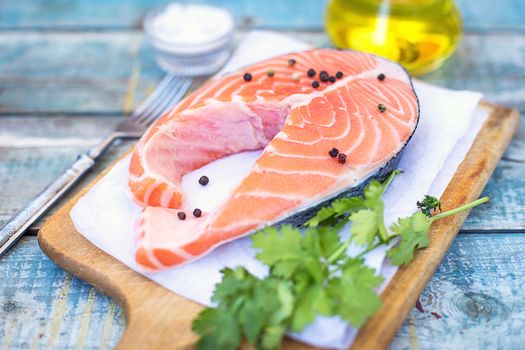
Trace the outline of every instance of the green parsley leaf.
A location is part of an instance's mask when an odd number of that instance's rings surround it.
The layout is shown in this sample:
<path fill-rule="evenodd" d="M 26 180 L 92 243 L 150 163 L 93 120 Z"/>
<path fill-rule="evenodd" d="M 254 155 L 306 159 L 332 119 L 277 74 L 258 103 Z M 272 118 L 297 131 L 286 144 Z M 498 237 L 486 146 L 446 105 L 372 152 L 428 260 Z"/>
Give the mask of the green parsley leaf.
<path fill-rule="evenodd" d="M 441 211 L 441 205 L 440 201 L 436 198 L 431 196 L 425 195 L 423 200 L 421 201 L 417 201 L 417 206 L 427 217 L 431 217 L 432 216 L 432 212 L 437 208 Z"/>
<path fill-rule="evenodd" d="M 375 270 L 365 266 L 362 259 L 350 259 L 344 266 L 342 276 L 336 277 L 329 281 L 327 289 L 327 294 L 331 297 L 335 304 L 334 309 L 337 314 L 352 325 L 356 327 L 360 326 L 382 306 L 380 297 L 375 293 L 374 289 L 382 282 L 383 278 L 375 274 Z"/>
<path fill-rule="evenodd" d="M 244 268 L 223 269 L 223 279 L 216 287 L 212 300 L 219 304 L 217 309 L 208 308 L 202 311 L 193 323 L 192 328 L 200 337 L 196 347 L 200 349 L 237 349 L 242 333 L 248 342 L 261 349 L 275 349 L 279 343 L 287 328 L 295 305 L 295 301 L 291 282 L 275 278 L 270 276 L 261 280 L 252 275 Z"/>
<path fill-rule="evenodd" d="M 329 219 L 333 219 L 336 214 L 335 210 L 332 206 L 328 206 L 322 208 L 311 218 L 304 224 L 306 227 L 310 227 L 314 228 L 318 226 L 320 223 L 324 223 Z"/>
<path fill-rule="evenodd" d="M 303 238 L 299 230 L 288 225 L 282 225 L 279 232 L 275 227 L 269 227 L 262 231 L 257 233 L 252 236 L 253 247 L 259 249 L 259 253 L 256 255 L 257 259 L 266 264 L 272 268 L 272 273 L 284 277 L 288 277 L 292 276 L 296 269 L 301 267 L 301 263 L 305 261 L 305 255 L 302 246 L 302 242 Z"/>
<path fill-rule="evenodd" d="M 304 290 L 302 294 L 297 299 L 297 303 L 291 323 L 291 327 L 292 331 L 300 331 L 307 325 L 313 321 L 318 314 L 327 315 L 332 315 L 333 304 L 332 301 L 327 294 L 323 286 L 318 284 L 314 284 Z"/>
<path fill-rule="evenodd" d="M 337 215 L 342 214 L 349 214 L 365 208 L 364 200 L 360 197 L 352 197 L 348 198 L 343 198 L 336 200 L 332 203 L 332 207 Z"/>
<path fill-rule="evenodd" d="M 321 224 L 325 225 L 332 224 L 332 225 L 337 223 L 337 218 L 341 216 L 346 216 L 352 213 L 365 208 L 364 201 L 361 197 L 352 197 L 350 198 L 344 198 L 338 199 L 333 201 L 330 206 L 324 207 L 319 210 L 316 215 L 306 222 L 305 226 L 313 228 L 317 227 Z"/>
<path fill-rule="evenodd" d="M 381 183 L 375 180 L 371 181 L 365 189 L 364 192 L 364 205 L 371 210 L 375 212 L 375 224 L 377 228 L 377 233 L 381 241 L 386 242 L 389 236 L 384 223 L 384 204 L 382 196 L 387 188 L 393 180 L 400 172 L 399 170 L 394 170 L 385 181 Z"/>
<path fill-rule="evenodd" d="M 326 259 L 333 253 L 334 253 L 341 244 L 341 240 L 338 233 L 342 227 L 347 223 L 342 223 L 335 227 L 327 226 L 321 226 L 317 228 L 317 234 L 319 241 L 321 252 L 322 257 Z"/>
<path fill-rule="evenodd" d="M 264 350 L 269 349 L 276 349 L 280 348 L 281 343 L 287 329 L 287 324 L 276 324 L 278 325 L 273 325 L 266 327 L 263 334 L 262 334 L 258 349 L 259 348 Z"/>
<path fill-rule="evenodd" d="M 220 307 L 216 309 L 208 308 L 202 311 L 192 323 L 192 330 L 197 333 L 200 337 L 196 344 L 196 348 L 199 350 L 216 350 L 214 349 L 234 350 L 239 347 L 241 338 L 240 329 L 236 316 L 225 307 Z"/>
<path fill-rule="evenodd" d="M 252 275 L 246 270 L 243 268 L 229 269 L 231 268 L 226 268 L 221 271 L 223 277 L 222 281 L 215 286 L 214 293 L 211 300 L 217 302 L 222 302 L 229 305 L 236 299 L 237 295 L 250 291 L 258 281 L 258 279 Z"/>
<path fill-rule="evenodd" d="M 399 219 L 397 223 L 391 226 L 391 230 L 397 235 L 401 237 L 397 245 L 391 248 L 387 251 L 387 255 L 392 261 L 393 265 L 401 265 L 406 264 L 412 260 L 414 251 L 415 249 L 428 247 L 429 243 L 428 232 L 432 222 L 421 212 L 415 212 L 412 216 Z"/>
<path fill-rule="evenodd" d="M 387 186 L 385 181 L 385 185 L 373 179 L 364 190 L 364 205 L 368 208 L 374 210 L 376 207 L 379 201 L 382 201 L 382 195 Z"/>
<path fill-rule="evenodd" d="M 352 223 L 351 230 L 353 239 L 356 244 L 361 245 L 370 245 L 373 241 L 376 236 L 378 229 L 377 216 L 376 212 L 368 209 L 364 209 L 352 214 L 349 218 Z"/>

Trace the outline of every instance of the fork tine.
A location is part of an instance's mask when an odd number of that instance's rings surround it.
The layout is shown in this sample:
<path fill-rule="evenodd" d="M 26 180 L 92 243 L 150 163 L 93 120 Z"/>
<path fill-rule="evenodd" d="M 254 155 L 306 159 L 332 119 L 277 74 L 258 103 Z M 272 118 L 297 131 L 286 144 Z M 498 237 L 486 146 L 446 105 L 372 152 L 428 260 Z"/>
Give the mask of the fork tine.
<path fill-rule="evenodd" d="M 170 81 L 165 87 L 161 93 L 159 93 L 155 100 L 151 105 L 147 113 L 143 113 L 137 120 L 139 123 L 143 123 L 147 120 L 152 117 L 156 118 L 160 116 L 164 106 L 168 103 L 167 102 L 177 89 L 180 85 L 181 79 L 177 77 L 177 79 Z"/>
<path fill-rule="evenodd" d="M 166 91 L 166 86 L 171 83 L 174 79 L 178 79 L 175 75 L 167 74 L 158 85 L 154 91 L 148 96 L 144 102 L 139 105 L 132 114 L 131 118 L 138 119 L 145 114 L 149 114 L 148 112 L 151 108 L 155 106 L 159 95 Z"/>
<path fill-rule="evenodd" d="M 155 120 L 156 116 L 162 115 L 171 109 L 174 105 L 180 101 L 191 83 L 191 81 L 185 79 L 180 81 L 180 82 L 171 92 L 171 96 L 167 96 L 165 102 L 161 105 L 159 107 L 153 114 L 146 118 L 145 122 L 150 123 L 152 118 Z"/>
<path fill-rule="evenodd" d="M 175 104 L 179 102 L 186 92 L 191 84 L 191 80 L 186 79 L 182 79 L 177 82 L 176 86 L 174 86 L 169 90 L 169 94 L 164 96 L 164 99 L 158 106 L 155 110 L 140 121 L 142 123 L 148 125 L 172 108 Z"/>
<path fill-rule="evenodd" d="M 191 81 L 186 79 L 182 79 L 178 86 L 176 90 L 174 88 L 174 92 L 171 97 L 167 99 L 167 102 L 165 108 L 160 111 L 160 115 L 165 113 L 171 109 L 181 100 L 191 84 Z"/>

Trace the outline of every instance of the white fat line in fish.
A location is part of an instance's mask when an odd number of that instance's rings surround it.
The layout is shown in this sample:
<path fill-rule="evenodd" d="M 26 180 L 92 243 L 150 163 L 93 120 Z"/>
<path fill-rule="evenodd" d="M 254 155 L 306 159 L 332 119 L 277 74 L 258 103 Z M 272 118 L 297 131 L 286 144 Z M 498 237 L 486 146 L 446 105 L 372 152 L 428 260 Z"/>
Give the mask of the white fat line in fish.
<path fill-rule="evenodd" d="M 370 162 L 375 158 L 377 154 L 381 143 L 383 132 L 382 128 L 380 128 L 376 119 L 371 119 L 371 122 L 374 127 L 375 132 L 376 136 L 374 140 L 374 144 L 370 152 L 368 153 Z"/>
<path fill-rule="evenodd" d="M 240 236 L 235 236 L 226 240 L 222 241 L 216 245 L 215 245 L 208 250 L 208 252 L 212 250 L 217 246 L 225 243 L 230 242 L 245 236 L 249 235 L 254 232 L 258 231 L 260 229 L 271 225 L 268 225 L 268 221 L 262 220 L 252 219 L 248 220 L 244 220 L 240 219 L 242 220 L 237 220 L 231 223 L 230 225 L 218 228 L 212 226 L 208 226 L 206 230 L 208 232 L 215 230 L 224 231 L 226 232 L 235 230 L 238 227 L 243 227 L 252 225 L 256 225 L 256 228 L 252 230 L 246 232 Z M 203 254 L 198 255 L 203 257 Z"/>
<path fill-rule="evenodd" d="M 136 246 L 136 251 L 137 251 L 142 247 L 143 249 L 146 253 L 148 261 L 154 265 L 158 268 L 164 268 L 168 266 L 166 266 L 160 262 L 154 254 L 149 241 L 146 237 L 146 231 L 144 231 L 144 234 L 142 238 L 141 238 Z"/>
<path fill-rule="evenodd" d="M 330 177 L 334 178 L 337 176 L 330 172 L 325 172 L 317 170 L 289 170 L 270 168 L 267 167 L 263 168 L 259 167 L 257 164 L 253 167 L 252 172 L 263 173 L 268 173 L 266 172 L 284 175 L 292 175 L 296 176 L 307 175 L 314 175 L 326 177 Z M 342 163 L 341 166 L 345 166 Z M 335 158 L 333 161 L 336 162 Z"/>
<path fill-rule="evenodd" d="M 169 207 L 169 205 L 174 196 L 175 192 L 174 191 L 170 191 L 168 187 L 163 193 L 161 197 L 161 207 Z"/>
<path fill-rule="evenodd" d="M 386 95 L 383 91 L 372 85 L 367 81 L 363 81 L 361 84 L 361 89 L 355 93 L 365 101 L 370 102 L 370 104 L 383 104 L 387 107 L 387 111 L 392 111 L 397 112 L 401 115 L 406 115 L 403 106 L 404 104 L 398 99 L 404 95 L 402 91 L 399 92 L 399 94 L 390 94 Z M 407 105 L 411 105 L 408 98 L 403 98 Z M 374 96 L 380 94 L 383 98 L 377 98 Z"/>
<path fill-rule="evenodd" d="M 156 179 L 155 178 L 155 182 L 151 185 L 150 185 L 145 193 L 144 192 L 143 206 L 146 207 L 149 199 L 152 193 L 158 186 L 162 184 L 162 182 L 161 182 Z"/>
<path fill-rule="evenodd" d="M 241 193 L 243 194 L 233 196 L 232 198 L 237 198 L 245 196 L 248 196 L 256 198 L 260 198 L 269 199 L 274 198 L 279 200 L 300 201 L 305 200 L 303 199 L 308 198 L 300 195 L 286 194 L 271 192 L 265 192 L 257 190 L 251 190 L 249 191 Z"/>
<path fill-rule="evenodd" d="M 356 80 L 362 81 L 368 79 L 376 79 L 378 74 L 382 70 L 377 70 L 365 71 L 360 73 L 356 75 L 349 75 L 327 86 L 322 90 L 318 91 L 314 91 L 308 94 L 294 94 L 287 97 L 282 100 L 289 104 L 292 109 L 304 105 L 308 105 L 311 101 L 313 99 L 317 97 L 321 97 L 327 93 L 338 89 L 342 86 L 347 86 L 351 83 Z"/>

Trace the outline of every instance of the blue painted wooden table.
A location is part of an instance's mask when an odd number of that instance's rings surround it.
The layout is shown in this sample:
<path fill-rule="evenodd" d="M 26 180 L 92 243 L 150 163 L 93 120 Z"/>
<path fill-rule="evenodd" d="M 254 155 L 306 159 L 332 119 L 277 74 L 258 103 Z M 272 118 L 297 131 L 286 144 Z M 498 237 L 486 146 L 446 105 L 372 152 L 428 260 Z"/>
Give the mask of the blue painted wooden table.
<path fill-rule="evenodd" d="M 0 0 L 0 225 L 73 160 L 77 153 L 93 145 L 150 93 L 163 74 L 156 66 L 140 28 L 141 19 L 147 10 L 166 1 L 64 0 L 32 1 Z M 471 349 L 480 348 L 523 349 L 525 340 L 525 128 L 523 124 L 484 191 L 493 201 L 472 213 L 437 271 L 392 343 L 392 349 Z M 0 259 L 0 346 L 7 349 L 50 348 L 100 349 L 113 348 L 125 326 L 121 310 L 111 299 L 57 267 L 39 251 L 35 236 L 41 223 L 37 223 L 11 251 Z M 525 4 L 522 0 L 480 1 L 460 0 L 458 4 L 463 12 L 466 32 L 458 52 L 440 69 L 424 77 L 425 81 L 452 88 L 462 88 L 483 91 L 488 100 L 517 108 L 525 116 Z M 316 45 L 328 45 L 327 38 L 322 33 L 322 16 L 324 1 L 314 0 L 269 2 L 263 1 L 208 0 L 208 2 L 228 7 L 236 16 L 241 33 L 253 27 L 282 30 Z M 116 146 L 83 184 L 90 180 L 131 144 L 123 143 Z"/>

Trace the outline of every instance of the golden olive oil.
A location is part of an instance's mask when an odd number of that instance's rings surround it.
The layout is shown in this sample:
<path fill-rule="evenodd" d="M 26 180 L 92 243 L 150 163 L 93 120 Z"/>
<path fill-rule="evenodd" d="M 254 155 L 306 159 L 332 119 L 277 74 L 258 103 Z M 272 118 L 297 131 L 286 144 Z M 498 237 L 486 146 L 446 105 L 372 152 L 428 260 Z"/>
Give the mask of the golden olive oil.
<path fill-rule="evenodd" d="M 459 42 L 461 35 L 461 20 L 460 15 L 453 0 L 330 0 L 327 7 L 326 16 L 326 28 L 328 35 L 337 48 L 348 48 L 377 54 L 400 63 L 412 74 L 418 75 L 423 74 L 440 66 L 454 51 Z"/>

